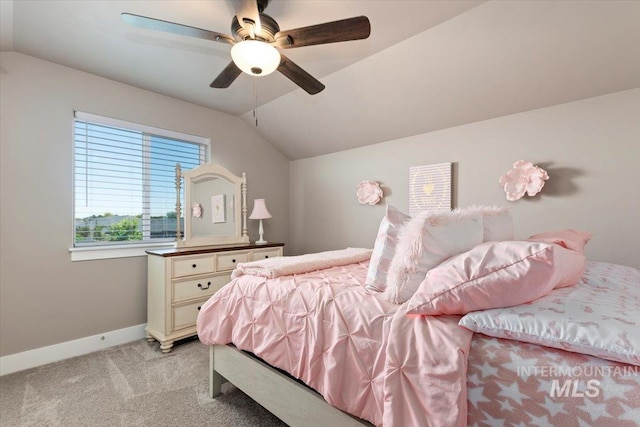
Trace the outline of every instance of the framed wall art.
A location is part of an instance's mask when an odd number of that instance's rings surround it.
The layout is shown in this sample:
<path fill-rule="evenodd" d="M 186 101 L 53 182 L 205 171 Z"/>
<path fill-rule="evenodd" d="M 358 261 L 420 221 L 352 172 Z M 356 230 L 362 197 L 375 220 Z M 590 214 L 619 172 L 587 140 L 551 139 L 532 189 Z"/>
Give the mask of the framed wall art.
<path fill-rule="evenodd" d="M 441 211 L 449 211 L 452 207 L 452 163 L 440 163 L 430 165 L 414 166 L 409 168 L 409 212 L 412 216 L 419 212 L 426 210 Z"/>

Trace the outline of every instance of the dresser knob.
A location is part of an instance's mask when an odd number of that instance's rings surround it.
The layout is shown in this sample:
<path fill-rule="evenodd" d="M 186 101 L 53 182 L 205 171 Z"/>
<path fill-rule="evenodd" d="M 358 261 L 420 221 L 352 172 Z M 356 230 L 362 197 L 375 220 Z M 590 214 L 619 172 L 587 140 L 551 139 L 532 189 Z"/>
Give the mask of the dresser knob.
<path fill-rule="evenodd" d="M 232 263 L 236 263 L 236 259 L 232 259 Z"/>
<path fill-rule="evenodd" d="M 192 264 L 192 268 L 196 268 L 197 265 L 196 264 Z"/>
<path fill-rule="evenodd" d="M 201 306 L 198 306 L 197 309 L 199 312 L 201 310 Z"/>
<path fill-rule="evenodd" d="M 267 255 L 265 255 L 265 258 L 269 258 L 269 256 Z"/>
<path fill-rule="evenodd" d="M 209 289 L 211 282 L 207 282 L 207 286 L 205 288 L 200 282 L 197 286 L 202 289 L 200 290 L 205 290 Z"/>

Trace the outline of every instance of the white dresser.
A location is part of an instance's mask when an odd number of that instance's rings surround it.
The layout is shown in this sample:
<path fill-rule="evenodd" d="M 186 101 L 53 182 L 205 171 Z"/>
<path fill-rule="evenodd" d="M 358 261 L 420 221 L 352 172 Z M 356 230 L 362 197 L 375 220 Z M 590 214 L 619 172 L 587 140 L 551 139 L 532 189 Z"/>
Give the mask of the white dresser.
<path fill-rule="evenodd" d="M 167 353 L 171 351 L 174 341 L 191 336 L 196 335 L 196 317 L 201 306 L 212 295 L 230 281 L 231 272 L 238 263 L 274 257 L 282 256 L 284 243 L 269 243 L 264 245 L 220 246 L 154 250 L 148 250 L 148 280 L 147 337 L 148 341 L 159 340 L 162 352 Z"/>

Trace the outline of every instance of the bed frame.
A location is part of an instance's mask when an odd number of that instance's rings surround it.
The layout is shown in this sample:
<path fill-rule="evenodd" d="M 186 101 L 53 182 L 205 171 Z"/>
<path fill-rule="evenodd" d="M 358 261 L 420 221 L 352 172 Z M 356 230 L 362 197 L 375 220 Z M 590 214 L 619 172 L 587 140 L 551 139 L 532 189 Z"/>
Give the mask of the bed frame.
<path fill-rule="evenodd" d="M 314 426 L 355 427 L 372 426 L 372 424 L 348 414 L 330 405 L 315 391 L 288 376 L 259 359 L 230 345 L 210 345 L 209 394 L 212 399 L 221 394 L 221 387 L 224 382 L 229 381 L 258 403 L 291 427 Z"/>

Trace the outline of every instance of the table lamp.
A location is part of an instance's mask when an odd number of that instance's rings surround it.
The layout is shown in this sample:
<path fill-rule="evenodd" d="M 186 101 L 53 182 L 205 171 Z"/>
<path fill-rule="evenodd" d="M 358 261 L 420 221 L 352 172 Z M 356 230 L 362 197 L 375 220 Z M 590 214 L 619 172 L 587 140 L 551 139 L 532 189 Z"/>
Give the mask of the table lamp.
<path fill-rule="evenodd" d="M 262 220 L 267 219 L 272 217 L 267 208 L 264 199 L 254 199 L 254 205 L 253 210 L 249 217 L 251 219 L 260 219 L 259 228 L 259 240 L 254 243 L 260 245 L 268 243 L 263 238 L 263 225 Z"/>

